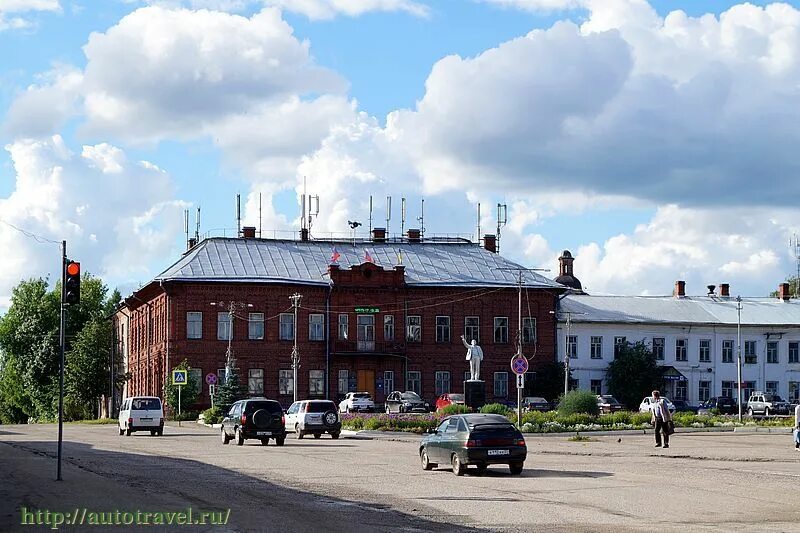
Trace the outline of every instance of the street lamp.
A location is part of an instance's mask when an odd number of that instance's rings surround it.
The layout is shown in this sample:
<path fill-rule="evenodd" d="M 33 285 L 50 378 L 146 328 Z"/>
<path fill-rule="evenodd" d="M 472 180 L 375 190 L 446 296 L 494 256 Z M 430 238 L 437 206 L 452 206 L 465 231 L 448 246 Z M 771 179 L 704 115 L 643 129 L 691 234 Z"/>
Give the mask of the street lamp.
<path fill-rule="evenodd" d="M 233 326 L 233 321 L 237 309 L 253 308 L 253 304 L 243 302 L 231 301 L 226 304 L 225 302 L 211 302 L 210 305 L 223 308 L 227 307 L 229 329 L 228 336 L 228 341 L 226 355 L 225 380 L 226 384 L 228 382 L 231 371 L 232 341 L 234 327 Z"/>
<path fill-rule="evenodd" d="M 742 370 L 741 347 L 741 321 L 742 301 L 741 296 L 737 296 L 736 300 L 737 304 L 737 370 L 738 380 L 737 384 L 738 394 L 738 418 L 739 422 L 742 422 L 743 415 L 742 408 Z"/>

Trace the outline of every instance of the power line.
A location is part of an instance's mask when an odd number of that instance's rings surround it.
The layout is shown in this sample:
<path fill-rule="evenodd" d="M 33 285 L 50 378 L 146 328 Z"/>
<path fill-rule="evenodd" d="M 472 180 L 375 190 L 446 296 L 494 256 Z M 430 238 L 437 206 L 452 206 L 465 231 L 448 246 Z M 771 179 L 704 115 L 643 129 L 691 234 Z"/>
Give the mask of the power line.
<path fill-rule="evenodd" d="M 15 230 L 32 239 L 41 244 L 55 244 L 60 246 L 61 242 L 50 239 L 39 235 L 14 225 L 0 218 L 0 222 L 1 222 Z"/>
<path fill-rule="evenodd" d="M 480 297 L 492 294 L 503 290 L 507 290 L 507 287 L 500 288 L 463 298 L 455 299 L 426 305 L 411 307 L 405 307 L 394 309 L 387 309 L 380 311 L 383 313 L 390 313 L 410 311 L 442 306 Z M 302 306 L 299 307 L 305 310 L 321 313 L 325 313 L 325 309 L 320 309 Z"/>

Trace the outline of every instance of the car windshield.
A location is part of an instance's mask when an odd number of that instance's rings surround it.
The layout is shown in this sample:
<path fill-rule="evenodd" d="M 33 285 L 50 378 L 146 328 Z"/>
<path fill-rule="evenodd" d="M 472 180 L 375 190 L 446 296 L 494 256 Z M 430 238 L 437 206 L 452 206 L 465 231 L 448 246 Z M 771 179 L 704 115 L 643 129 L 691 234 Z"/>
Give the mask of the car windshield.
<path fill-rule="evenodd" d="M 783 401 L 781 397 L 777 395 L 773 395 L 772 397 L 772 401 L 779 402 Z"/>
<path fill-rule="evenodd" d="M 620 403 L 613 396 L 609 396 L 605 395 L 600 397 L 604 403 L 615 404 Z"/>
<path fill-rule="evenodd" d="M 133 400 L 131 410 L 157 410 L 161 409 L 161 404 L 159 399 L 137 399 Z"/>
<path fill-rule="evenodd" d="M 308 405 L 306 412 L 315 413 L 321 413 L 335 408 L 332 402 L 324 401 L 311 401 Z"/>
<path fill-rule="evenodd" d="M 412 392 L 406 392 L 402 394 L 402 399 L 405 400 L 420 402 L 422 401 L 421 399 L 416 393 Z"/>
<path fill-rule="evenodd" d="M 451 401 L 464 401 L 464 395 L 462 394 L 450 394 L 449 397 Z"/>
<path fill-rule="evenodd" d="M 245 404 L 245 413 L 253 413 L 258 410 L 262 409 L 266 410 L 271 413 L 282 413 L 282 409 L 279 403 L 275 401 L 250 401 Z"/>
<path fill-rule="evenodd" d="M 354 393 L 353 396 L 353 398 L 364 398 L 368 399 L 372 397 L 371 396 L 369 393 Z"/>
<path fill-rule="evenodd" d="M 545 399 L 541 397 L 529 397 L 525 400 L 529 403 L 547 403 Z"/>

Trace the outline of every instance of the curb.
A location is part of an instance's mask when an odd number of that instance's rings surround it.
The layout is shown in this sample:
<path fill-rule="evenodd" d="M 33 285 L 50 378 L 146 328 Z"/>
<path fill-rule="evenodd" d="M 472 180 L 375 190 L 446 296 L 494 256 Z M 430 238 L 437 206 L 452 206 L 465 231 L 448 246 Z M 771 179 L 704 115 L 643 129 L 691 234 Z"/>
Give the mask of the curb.
<path fill-rule="evenodd" d="M 742 433 L 756 433 L 791 434 L 794 428 L 788 427 L 736 427 L 733 432 Z"/>

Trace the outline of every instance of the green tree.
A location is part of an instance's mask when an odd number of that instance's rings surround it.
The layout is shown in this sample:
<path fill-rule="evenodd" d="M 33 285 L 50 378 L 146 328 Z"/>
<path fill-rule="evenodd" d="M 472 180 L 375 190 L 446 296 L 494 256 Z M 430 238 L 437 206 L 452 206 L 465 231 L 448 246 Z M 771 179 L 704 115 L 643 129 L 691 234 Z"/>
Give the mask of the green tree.
<path fill-rule="evenodd" d="M 554 361 L 545 363 L 537 367 L 534 381 L 533 382 L 533 391 L 535 395 L 543 397 L 550 401 L 556 400 L 563 393 L 564 387 L 564 376 L 565 370 L 563 364 Z"/>
<path fill-rule="evenodd" d="M 231 357 L 227 379 L 219 385 L 215 399 L 215 406 L 219 406 L 222 412 L 226 412 L 235 401 L 249 397 L 247 385 L 240 381 L 240 372 L 234 357 Z"/>
<path fill-rule="evenodd" d="M 599 415 L 599 408 L 597 404 L 597 396 L 589 390 L 570 390 L 567 394 L 562 396 L 558 406 L 558 411 L 559 415 L 584 414 Z"/>
<path fill-rule="evenodd" d="M 786 279 L 786 283 L 789 283 L 789 296 L 793 298 L 798 297 L 797 291 L 798 283 L 798 278 L 795 276 L 791 276 Z M 770 297 L 776 298 L 780 295 L 777 290 L 770 293 Z"/>
<path fill-rule="evenodd" d="M 181 411 L 187 411 L 189 407 L 196 403 L 199 392 L 199 385 L 191 372 L 188 372 L 190 368 L 188 361 L 185 359 L 170 371 L 164 391 L 164 395 L 167 404 L 173 414 L 177 414 L 178 408 L 178 388 L 181 387 L 180 396 Z M 180 386 L 172 384 L 172 370 L 187 370 L 187 385 Z"/>
<path fill-rule="evenodd" d="M 619 352 L 615 359 L 609 363 L 606 374 L 606 378 L 609 392 L 629 409 L 637 409 L 643 397 L 648 396 L 654 390 L 660 389 L 663 385 L 663 368 L 658 365 L 655 357 L 650 347 L 642 342 L 631 343 L 629 342 L 619 347 Z"/>

